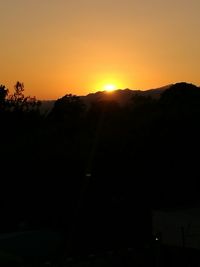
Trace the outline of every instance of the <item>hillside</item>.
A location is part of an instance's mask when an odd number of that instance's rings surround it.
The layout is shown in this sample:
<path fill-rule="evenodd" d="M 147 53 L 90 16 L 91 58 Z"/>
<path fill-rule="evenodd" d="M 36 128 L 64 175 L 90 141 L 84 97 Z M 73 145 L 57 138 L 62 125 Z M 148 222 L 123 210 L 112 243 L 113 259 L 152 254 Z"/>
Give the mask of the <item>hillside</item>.
<path fill-rule="evenodd" d="M 81 100 L 82 99 L 86 106 L 90 106 L 91 103 L 98 101 L 106 101 L 111 100 L 115 101 L 121 105 L 126 105 L 134 95 L 144 96 L 149 97 L 151 97 L 155 99 L 159 98 L 162 93 L 172 85 L 167 85 L 162 87 L 154 89 L 144 90 L 146 91 L 138 90 L 132 90 L 127 88 L 125 89 L 119 89 L 110 93 L 109 93 L 105 91 L 100 91 L 93 93 L 91 93 L 85 96 L 80 96 Z M 46 101 L 42 101 L 41 110 L 42 114 L 48 113 L 52 108 L 55 102 L 55 100 L 50 100 Z"/>

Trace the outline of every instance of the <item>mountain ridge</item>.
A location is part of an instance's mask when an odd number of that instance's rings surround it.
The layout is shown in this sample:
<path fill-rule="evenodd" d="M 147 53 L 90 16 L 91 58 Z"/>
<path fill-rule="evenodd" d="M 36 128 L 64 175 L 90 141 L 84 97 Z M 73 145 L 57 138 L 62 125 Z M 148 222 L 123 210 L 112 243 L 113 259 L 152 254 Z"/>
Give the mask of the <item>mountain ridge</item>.
<path fill-rule="evenodd" d="M 165 91 L 174 85 L 179 83 L 173 83 L 175 84 L 170 84 L 155 88 L 144 90 L 124 88 L 126 89 L 119 89 L 115 90 L 112 92 L 103 91 L 99 91 L 85 95 L 82 95 L 78 96 L 83 102 L 86 106 L 90 106 L 93 102 L 102 101 L 114 101 L 118 103 L 119 105 L 123 106 L 127 104 L 131 99 L 134 96 L 139 96 L 150 97 L 154 99 L 158 99 L 164 91 Z M 53 107 L 54 104 L 56 100 L 44 100 L 42 101 L 41 102 L 41 107 L 40 109 L 43 114 L 47 114 Z M 189 83 L 184 82 L 184 83 L 189 84 Z"/>
<path fill-rule="evenodd" d="M 170 84 L 158 88 L 145 90 L 135 90 L 127 88 L 123 89 L 118 89 L 112 92 L 102 91 L 98 91 L 94 93 L 89 93 L 88 95 L 84 96 L 80 96 L 80 97 L 86 105 L 93 103 L 91 102 L 102 101 L 108 101 L 108 100 L 112 101 L 116 101 L 118 104 L 123 105 L 127 104 L 133 96 L 138 95 L 138 96 L 142 96 L 151 97 L 155 99 L 159 98 L 162 93 L 166 90 L 171 87 L 171 84 Z"/>

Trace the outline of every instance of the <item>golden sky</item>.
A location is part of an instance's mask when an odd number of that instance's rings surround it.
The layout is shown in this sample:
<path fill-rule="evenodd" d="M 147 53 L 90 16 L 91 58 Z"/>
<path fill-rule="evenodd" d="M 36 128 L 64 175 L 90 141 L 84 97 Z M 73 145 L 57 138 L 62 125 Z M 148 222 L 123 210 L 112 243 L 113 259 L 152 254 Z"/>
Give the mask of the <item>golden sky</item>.
<path fill-rule="evenodd" d="M 106 84 L 113 84 L 118 88 L 149 89 L 180 81 L 186 81 L 200 85 L 200 15 L 200 0 L 0 0 L 0 64 L 0 83 L 6 85 L 11 91 L 16 81 L 22 81 L 25 86 L 26 94 L 35 96 L 39 99 L 55 99 L 69 93 L 81 95 L 103 89 Z"/>

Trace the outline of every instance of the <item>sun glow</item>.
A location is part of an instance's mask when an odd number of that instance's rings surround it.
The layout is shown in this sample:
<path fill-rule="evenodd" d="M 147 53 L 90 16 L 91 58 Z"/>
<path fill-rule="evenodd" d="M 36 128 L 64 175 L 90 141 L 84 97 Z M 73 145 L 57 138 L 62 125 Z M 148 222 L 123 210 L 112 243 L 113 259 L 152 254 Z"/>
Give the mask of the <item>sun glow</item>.
<path fill-rule="evenodd" d="M 116 91 L 116 86 L 112 84 L 108 84 L 104 86 L 105 91 L 110 92 L 114 91 L 115 89 Z"/>

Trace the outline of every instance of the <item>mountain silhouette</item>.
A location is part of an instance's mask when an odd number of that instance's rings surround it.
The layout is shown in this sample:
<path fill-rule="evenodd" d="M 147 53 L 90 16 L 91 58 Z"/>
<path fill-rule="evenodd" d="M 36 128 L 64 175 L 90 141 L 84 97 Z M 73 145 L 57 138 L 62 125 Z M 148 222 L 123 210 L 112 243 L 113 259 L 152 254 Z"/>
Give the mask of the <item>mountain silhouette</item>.
<path fill-rule="evenodd" d="M 153 89 L 149 89 L 144 91 L 142 90 L 133 90 L 128 88 L 124 89 L 118 89 L 112 92 L 100 91 L 93 93 L 89 93 L 88 95 L 84 96 L 80 96 L 81 100 L 87 105 L 85 106 L 90 106 L 91 103 L 98 101 L 108 101 L 110 100 L 115 101 L 121 105 L 125 105 L 130 101 L 132 97 L 136 95 L 141 96 L 151 97 L 155 99 L 159 98 L 162 93 L 172 85 L 167 85 L 165 86 Z M 42 102 L 41 100 L 41 105 L 40 109 L 43 114 L 48 113 L 53 107 L 56 100 L 43 100 Z"/>
<path fill-rule="evenodd" d="M 176 84 L 170 84 L 161 87 L 152 89 L 144 90 L 133 90 L 128 88 L 124 89 L 119 89 L 112 92 L 103 91 L 99 91 L 94 93 L 89 93 L 88 95 L 84 96 L 79 96 L 83 102 L 88 108 L 93 102 L 104 101 L 114 101 L 118 103 L 119 105 L 124 106 L 129 103 L 131 99 L 135 96 L 151 97 L 153 99 L 159 99 L 163 92 L 164 92 L 168 89 L 172 88 L 173 89 Z M 41 113 L 46 114 L 52 109 L 56 100 L 43 100 L 45 101 L 41 101 L 41 108 L 40 106 Z M 182 84 L 189 85 L 189 83 L 184 82 L 186 83 L 176 83 L 178 84 Z"/>
<path fill-rule="evenodd" d="M 101 101 L 115 101 L 122 106 L 126 105 L 131 100 L 133 96 L 137 95 L 138 96 L 150 97 L 154 99 L 158 99 L 163 92 L 171 87 L 171 85 L 167 85 L 159 88 L 146 90 L 145 91 L 139 90 L 134 90 L 126 88 L 127 89 L 119 89 L 112 92 L 102 91 L 97 92 L 95 93 L 91 93 L 85 96 L 81 96 L 81 98 L 86 105 L 90 105 L 92 102 Z"/>

